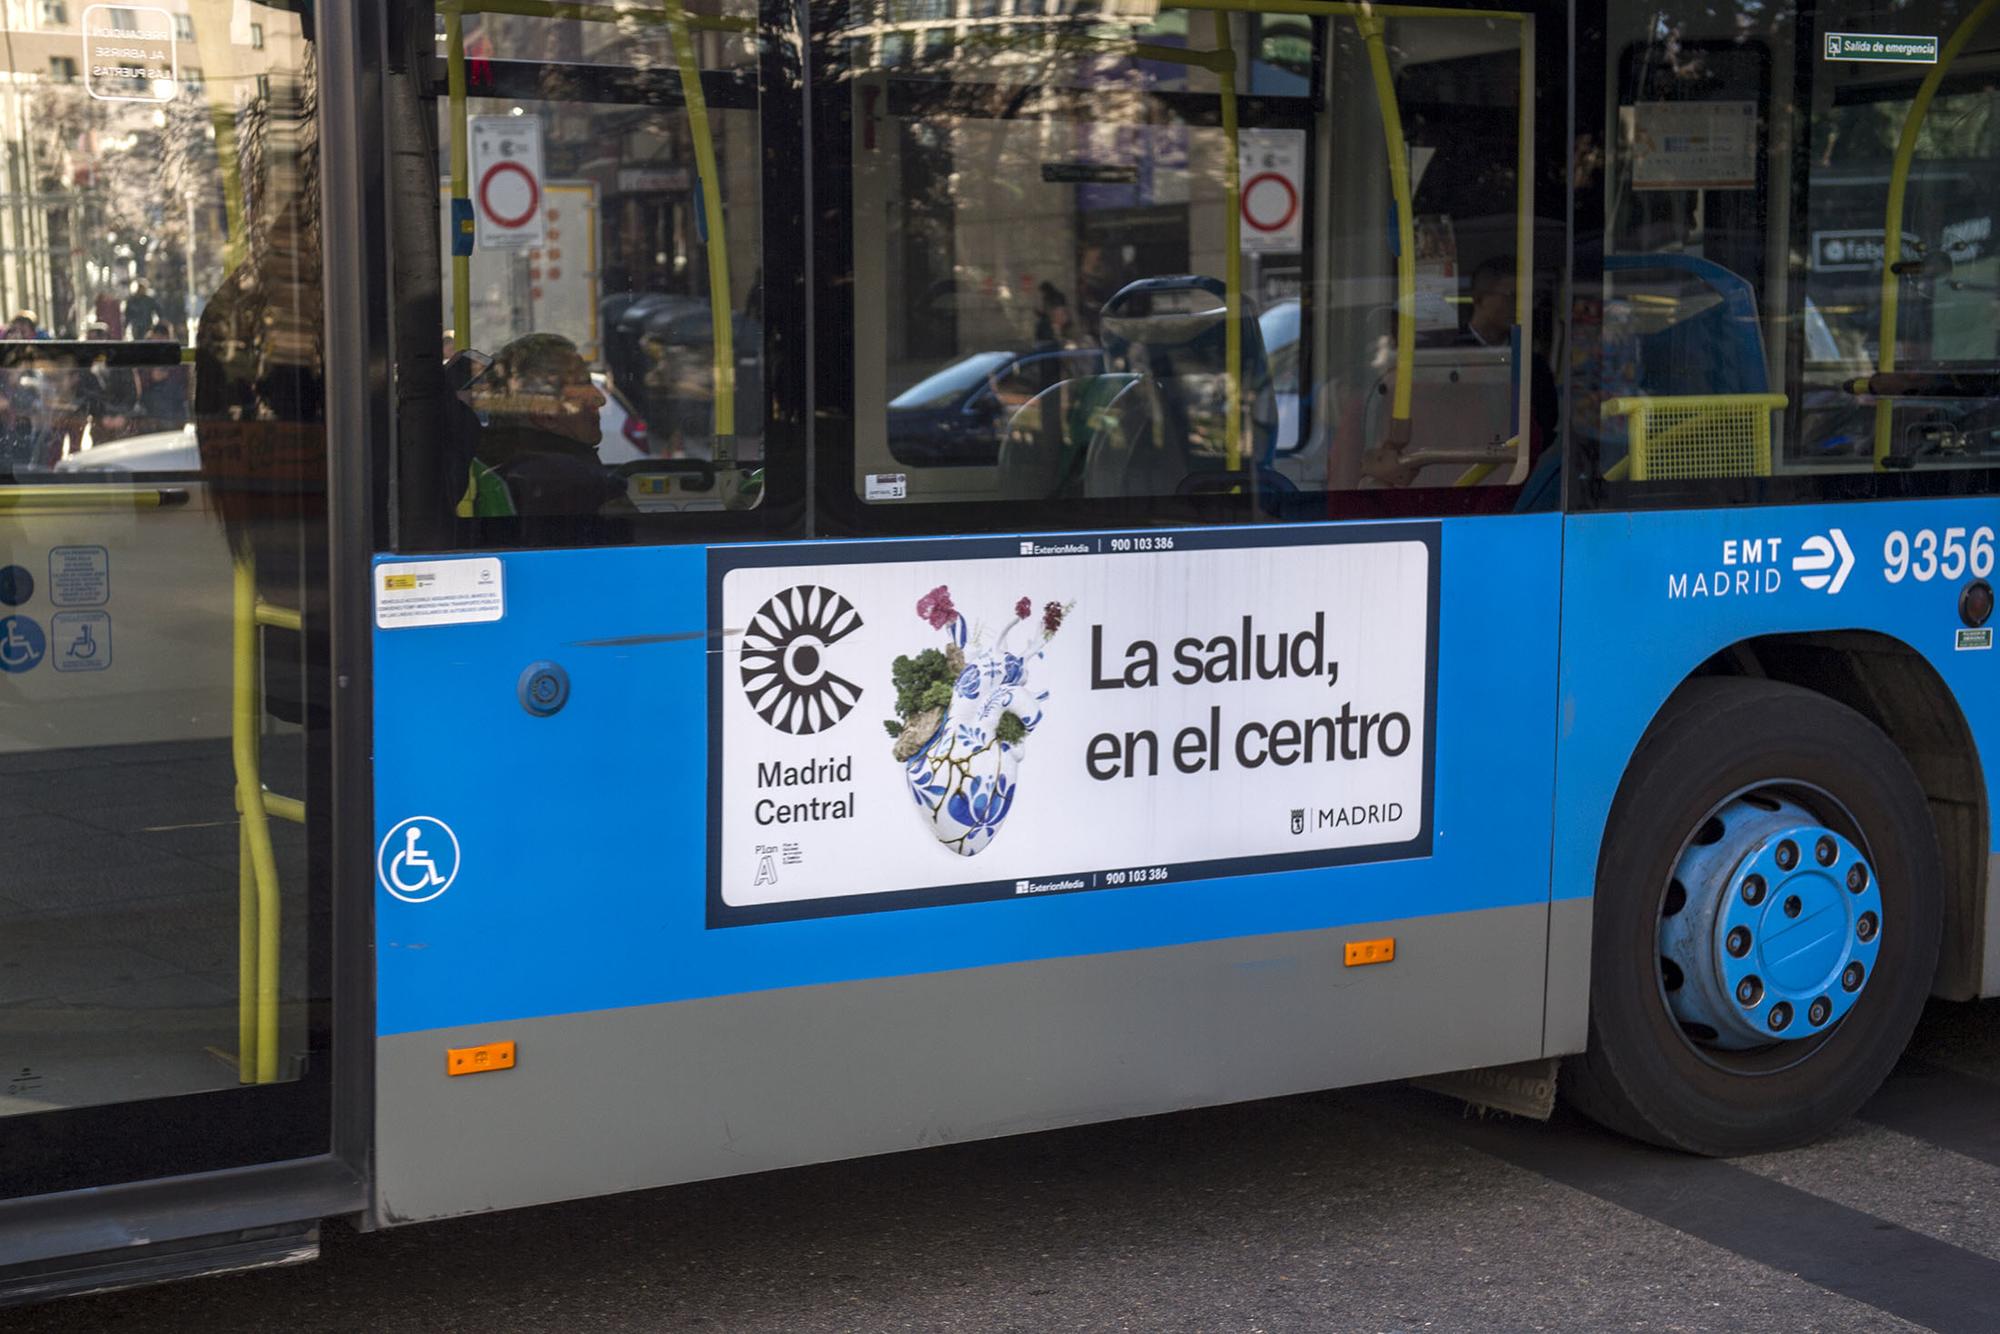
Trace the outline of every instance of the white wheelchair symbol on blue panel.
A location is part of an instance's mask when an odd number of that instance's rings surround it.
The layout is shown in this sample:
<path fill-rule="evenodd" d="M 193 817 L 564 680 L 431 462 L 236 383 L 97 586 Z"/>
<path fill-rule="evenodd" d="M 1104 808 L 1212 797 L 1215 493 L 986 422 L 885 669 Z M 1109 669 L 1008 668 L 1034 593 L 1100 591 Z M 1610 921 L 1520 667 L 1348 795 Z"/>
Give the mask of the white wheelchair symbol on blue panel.
<path fill-rule="evenodd" d="M 31 617 L 16 615 L 0 618 L 0 671 L 19 673 L 28 671 L 40 662 L 46 651 L 46 640 L 40 625 Z"/>
<path fill-rule="evenodd" d="M 403 902 L 418 903 L 429 901 L 444 893 L 455 879 L 460 866 L 460 848 L 454 832 L 435 817 L 417 816 L 400 821 L 389 830 L 378 851 L 378 876 L 385 890 Z"/>

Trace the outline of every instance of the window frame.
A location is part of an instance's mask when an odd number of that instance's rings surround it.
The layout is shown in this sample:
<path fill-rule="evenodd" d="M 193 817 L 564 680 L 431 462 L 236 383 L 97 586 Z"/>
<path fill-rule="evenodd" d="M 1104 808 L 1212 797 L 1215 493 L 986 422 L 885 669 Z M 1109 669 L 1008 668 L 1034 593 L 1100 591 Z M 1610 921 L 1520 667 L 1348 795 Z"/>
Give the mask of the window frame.
<path fill-rule="evenodd" d="M 1217 526 L 1282 522 L 1323 522 L 1510 512 L 1530 493 L 1527 484 L 1299 492 L 1289 513 L 1270 514 L 1249 495 L 1002 500 L 869 504 L 857 492 L 853 373 L 853 183 L 849 16 L 859 0 L 812 0 L 814 193 L 820 204 L 813 233 L 815 326 L 814 509 L 819 536 L 909 536 L 966 533 L 1104 530 L 1157 526 Z M 1531 190 L 1533 273 L 1560 272 L 1565 246 L 1547 234 L 1549 224 L 1566 217 L 1566 170 L 1570 111 L 1563 98 L 1570 13 L 1550 0 L 1476 0 L 1450 6 L 1475 19 L 1482 11 L 1531 12 L 1536 19 L 1536 88 L 1522 93 L 1537 98 L 1535 172 Z M 1309 164 L 1317 158 L 1313 122 L 1320 109 L 1321 81 L 1317 76 L 1305 98 L 1238 92 L 1238 127 L 1305 129 Z M 1220 126 L 1220 97 L 1216 93 L 1160 90 L 1146 95 L 1175 107 L 1190 126 Z M 984 86 L 940 81 L 925 81 L 944 105 Z M 1311 338 L 1313 282 L 1302 291 L 1302 338 Z M 1302 210 L 1308 237 L 1316 226 L 1310 186 Z M 906 73 L 889 72 L 891 107 L 897 82 L 918 83 Z M 1528 508 L 1554 509 L 1554 488 Z M 1323 42 L 1316 42 L 1315 72 L 1323 62 Z"/>
<path fill-rule="evenodd" d="M 749 509 L 601 515 L 458 518 L 451 510 L 456 497 L 442 497 L 423 441 L 430 433 L 421 420 L 398 420 L 388 475 L 394 479 L 396 502 L 390 504 L 387 477 L 381 502 L 390 519 L 387 548 L 399 554 L 442 554 L 470 550 L 521 550 L 705 544 L 803 536 L 806 507 L 806 417 L 805 184 L 795 164 L 804 158 L 803 98 L 795 10 L 783 0 L 760 0 L 756 63 L 702 71 L 702 90 L 712 110 L 748 110 L 757 116 L 760 159 L 758 224 L 761 241 L 764 403 L 763 488 L 759 503 Z M 471 95 L 670 110 L 683 106 L 677 71 L 596 64 L 493 59 L 480 61 L 482 82 Z M 421 77 L 421 104 L 427 115 L 436 115 L 447 90 L 444 58 L 431 56 Z M 435 348 L 438 332 L 449 326 L 449 269 L 444 270 L 438 292 L 437 321 L 427 346 L 398 351 L 399 368 Z M 421 200 L 398 194 L 391 206 L 432 217 L 431 234 L 442 235 L 436 182 Z"/>

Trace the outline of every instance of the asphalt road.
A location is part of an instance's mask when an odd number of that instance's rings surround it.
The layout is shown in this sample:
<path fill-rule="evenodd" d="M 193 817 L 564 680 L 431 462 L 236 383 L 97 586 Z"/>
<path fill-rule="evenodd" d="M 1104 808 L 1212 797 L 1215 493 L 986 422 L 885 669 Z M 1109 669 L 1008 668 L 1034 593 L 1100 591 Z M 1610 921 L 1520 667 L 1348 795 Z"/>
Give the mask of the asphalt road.
<path fill-rule="evenodd" d="M 8 1331 L 621 1330 L 833 1331 L 914 1330 L 2000 1330 L 2000 1002 L 1934 1008 L 1885 1092 L 1827 1141 L 1807 1149 L 1718 1164 L 1640 1147 L 1560 1114 L 1552 1124 L 1470 1115 L 1444 1098 L 1395 1086 L 1304 1096 L 676 1188 L 366 1235 L 329 1225 L 318 1263 L 0 1313 Z"/>

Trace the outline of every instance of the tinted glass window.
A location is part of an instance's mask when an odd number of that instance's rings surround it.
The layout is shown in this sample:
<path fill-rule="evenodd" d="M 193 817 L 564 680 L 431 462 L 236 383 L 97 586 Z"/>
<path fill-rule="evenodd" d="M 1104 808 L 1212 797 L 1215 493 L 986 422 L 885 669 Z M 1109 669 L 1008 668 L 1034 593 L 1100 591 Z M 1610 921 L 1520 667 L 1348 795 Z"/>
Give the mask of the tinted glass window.
<path fill-rule="evenodd" d="M 1580 217 L 1602 218 L 1579 238 L 1578 352 L 1571 424 L 1585 496 L 1706 495 L 1872 475 L 1890 487 L 1912 474 L 1991 467 L 2000 460 L 2000 263 L 1993 248 L 2000 145 L 2000 31 L 1966 25 L 1974 6 L 1953 0 L 1917 0 L 1892 12 L 1840 3 L 1723 11 L 1613 1 L 1605 53 L 1607 116 L 1579 153 Z"/>
<path fill-rule="evenodd" d="M 1547 501 L 1553 486 L 1524 490 L 1556 434 L 1551 308 L 1558 285 L 1561 174 L 1547 145 L 1561 114 L 1553 98 L 1521 102 L 1538 66 L 1535 18 L 1473 12 L 1362 20 L 1270 12 L 1248 17 L 1163 7 L 1154 17 L 919 15 L 858 3 L 826 8 L 824 160 L 850 224 L 818 242 L 829 286 L 821 303 L 824 362 L 818 447 L 841 481 L 828 510 L 860 526 L 931 527 L 1502 509 Z M 949 47 L 919 39 L 941 29 L 955 34 Z M 942 389 L 986 383 L 960 400 Z"/>
<path fill-rule="evenodd" d="M 713 516 L 758 510 L 765 502 L 769 394 L 764 227 L 764 41 L 755 4 L 721 0 L 706 5 L 645 4 L 552 17 L 480 12 L 478 4 L 440 9 L 432 31 L 423 146 L 435 159 L 436 251 L 399 254 L 399 287 L 437 293 L 428 343 L 432 365 L 404 348 L 402 545 L 559 544 L 682 539 L 725 531 Z"/>

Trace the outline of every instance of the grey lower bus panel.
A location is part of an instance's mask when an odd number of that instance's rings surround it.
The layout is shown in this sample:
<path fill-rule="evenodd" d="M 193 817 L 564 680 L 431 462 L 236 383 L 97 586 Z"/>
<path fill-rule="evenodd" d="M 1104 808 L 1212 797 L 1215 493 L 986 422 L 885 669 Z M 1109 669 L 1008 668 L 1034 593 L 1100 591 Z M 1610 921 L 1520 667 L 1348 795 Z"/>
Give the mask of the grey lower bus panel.
<path fill-rule="evenodd" d="M 378 1040 L 374 1223 L 386 1225 L 1540 1057 L 1550 906 L 1534 904 L 1349 927 L 777 991 L 387 1036 Z M 516 1041 L 515 1069 L 447 1077 L 446 1047 Z M 1343 967 L 1345 942 L 1394 935 L 1394 963 Z"/>

